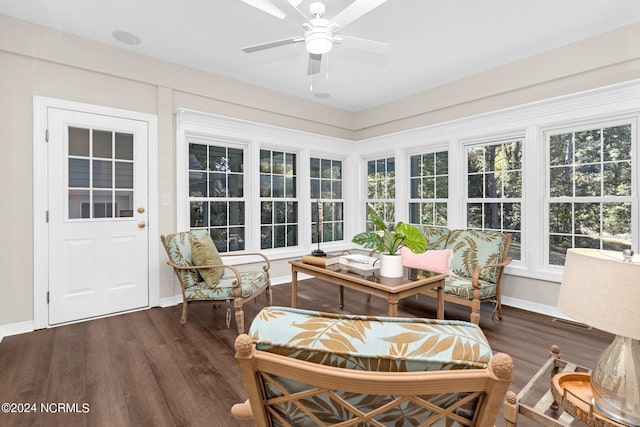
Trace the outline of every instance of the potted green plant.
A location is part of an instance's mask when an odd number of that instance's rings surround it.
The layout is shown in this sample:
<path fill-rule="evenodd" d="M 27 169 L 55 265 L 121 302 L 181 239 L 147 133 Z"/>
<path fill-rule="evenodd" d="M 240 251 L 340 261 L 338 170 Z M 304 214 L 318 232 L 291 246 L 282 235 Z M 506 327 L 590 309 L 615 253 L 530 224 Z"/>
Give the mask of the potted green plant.
<path fill-rule="evenodd" d="M 399 222 L 394 226 L 391 224 L 387 224 L 375 209 L 370 208 L 368 216 L 370 220 L 379 230 L 359 233 L 353 237 L 352 242 L 369 249 L 376 249 L 381 255 L 381 276 L 390 277 L 401 277 L 403 272 L 402 267 L 402 259 L 401 255 L 398 251 L 405 246 L 415 253 L 423 253 L 427 248 L 427 243 L 425 237 L 416 226 L 403 222 Z"/>

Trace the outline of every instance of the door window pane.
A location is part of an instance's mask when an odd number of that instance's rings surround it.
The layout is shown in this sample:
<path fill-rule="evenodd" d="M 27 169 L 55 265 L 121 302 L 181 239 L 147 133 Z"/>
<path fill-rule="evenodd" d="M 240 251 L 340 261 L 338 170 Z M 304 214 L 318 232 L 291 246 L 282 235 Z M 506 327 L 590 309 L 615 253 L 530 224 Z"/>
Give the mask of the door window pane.
<path fill-rule="evenodd" d="M 115 135 L 115 158 L 122 160 L 133 160 L 133 134 L 117 133 Z"/>
<path fill-rule="evenodd" d="M 79 156 L 88 157 L 90 153 L 89 148 L 90 141 L 89 136 L 89 129 L 85 129 L 72 127 L 69 127 L 69 156 Z"/>
<path fill-rule="evenodd" d="M 101 158 L 105 158 L 112 159 L 112 132 L 106 131 L 97 130 L 93 130 L 93 157 Z"/>

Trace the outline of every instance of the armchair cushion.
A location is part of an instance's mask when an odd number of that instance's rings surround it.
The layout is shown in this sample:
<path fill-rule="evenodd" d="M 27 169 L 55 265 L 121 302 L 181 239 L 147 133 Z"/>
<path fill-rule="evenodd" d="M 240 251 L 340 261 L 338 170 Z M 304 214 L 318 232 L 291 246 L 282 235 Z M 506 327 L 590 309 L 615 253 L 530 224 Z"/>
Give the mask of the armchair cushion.
<path fill-rule="evenodd" d="M 473 287 L 471 278 L 467 277 L 450 276 L 445 279 L 445 285 L 444 292 L 448 295 L 453 295 L 468 300 L 473 300 Z M 484 280 L 479 280 L 478 282 L 480 286 L 480 299 L 490 298 L 496 295 L 496 283 L 489 282 Z"/>
<path fill-rule="evenodd" d="M 239 289 L 240 296 L 235 294 L 234 283 L 238 278 L 231 272 L 224 275 L 213 288 L 207 282 L 203 281 L 197 283 L 192 287 L 185 289 L 185 295 L 188 301 L 209 300 L 232 300 L 238 297 L 246 298 L 267 284 L 268 277 L 266 271 L 249 271 L 245 272 L 240 272 L 241 282 Z"/>
<path fill-rule="evenodd" d="M 208 233 L 206 233 L 198 238 L 194 237 L 191 243 L 192 247 L 192 255 L 195 265 L 203 266 L 206 265 L 222 265 L 223 263 L 218 251 L 213 241 Z M 223 275 L 224 271 L 224 268 L 221 267 L 217 268 L 213 268 L 199 269 L 198 271 L 206 283 L 211 287 L 215 287 Z"/>

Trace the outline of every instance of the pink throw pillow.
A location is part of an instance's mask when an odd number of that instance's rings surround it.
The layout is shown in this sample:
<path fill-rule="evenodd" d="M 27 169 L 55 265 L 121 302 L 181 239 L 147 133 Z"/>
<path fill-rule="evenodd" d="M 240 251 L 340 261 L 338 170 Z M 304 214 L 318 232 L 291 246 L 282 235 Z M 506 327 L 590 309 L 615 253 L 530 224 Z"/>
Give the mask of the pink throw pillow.
<path fill-rule="evenodd" d="M 403 264 L 407 267 L 420 269 L 439 273 L 450 274 L 450 260 L 453 252 L 449 249 L 437 250 L 428 250 L 420 254 L 416 254 L 406 247 L 402 247 L 400 251 L 403 256 Z"/>

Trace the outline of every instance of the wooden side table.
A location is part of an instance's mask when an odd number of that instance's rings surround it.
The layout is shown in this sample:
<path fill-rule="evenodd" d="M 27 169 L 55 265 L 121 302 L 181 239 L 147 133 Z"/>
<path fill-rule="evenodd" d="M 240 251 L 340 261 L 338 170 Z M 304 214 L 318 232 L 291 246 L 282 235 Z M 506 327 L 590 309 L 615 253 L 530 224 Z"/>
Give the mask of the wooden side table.
<path fill-rule="evenodd" d="M 595 409 L 591 403 L 591 389 L 588 380 L 590 369 L 560 359 L 560 351 L 558 346 L 554 345 L 551 349 L 549 360 L 544 364 L 517 395 L 511 391 L 507 393 L 504 406 L 505 427 L 516 427 L 519 415 L 529 418 L 543 426 L 550 427 L 571 427 L 575 421 L 579 421 L 591 427 L 626 427 L 610 419 Z"/>

